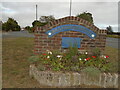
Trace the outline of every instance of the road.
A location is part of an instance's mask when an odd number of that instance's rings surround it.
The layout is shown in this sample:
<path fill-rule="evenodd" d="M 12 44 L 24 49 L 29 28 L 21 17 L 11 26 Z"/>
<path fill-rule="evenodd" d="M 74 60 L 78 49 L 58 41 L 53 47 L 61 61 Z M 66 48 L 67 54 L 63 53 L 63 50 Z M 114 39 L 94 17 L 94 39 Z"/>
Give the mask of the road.
<path fill-rule="evenodd" d="M 28 32 L 29 31 L 15 31 L 13 32 L 6 32 L 2 34 L 2 37 L 5 38 L 10 37 L 8 38 L 13 37 L 34 37 L 34 35 L 33 34 Z"/>
<path fill-rule="evenodd" d="M 111 38 L 107 37 L 106 42 L 106 46 L 110 46 L 111 47 L 119 49 L 118 48 L 120 49 L 119 45 L 118 45 L 120 42 L 120 38 Z"/>

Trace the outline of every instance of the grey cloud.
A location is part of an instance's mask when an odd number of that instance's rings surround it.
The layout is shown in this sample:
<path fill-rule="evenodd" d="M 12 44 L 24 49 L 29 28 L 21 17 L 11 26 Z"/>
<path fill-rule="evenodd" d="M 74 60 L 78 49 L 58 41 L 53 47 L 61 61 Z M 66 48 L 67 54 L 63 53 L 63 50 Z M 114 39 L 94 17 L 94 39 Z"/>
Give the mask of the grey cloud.
<path fill-rule="evenodd" d="M 69 16 L 69 0 L 66 0 L 66 2 L 3 2 L 2 4 L 4 8 L 8 8 L 16 13 L 10 15 L 10 12 L 6 13 L 3 10 L 2 15 L 3 21 L 6 21 L 8 17 L 12 17 L 18 21 L 21 26 L 31 25 L 31 24 L 35 19 L 35 6 L 37 3 L 38 7 L 38 17 L 45 15 L 54 15 L 56 19 L 57 18 L 61 18 L 67 16 Z M 79 0 L 74 0 L 74 2 L 72 4 L 72 15 L 75 16 L 79 13 L 81 13 L 85 11 L 91 12 L 93 15 L 95 25 L 96 25 L 101 28 L 104 27 L 111 25 L 117 25 L 118 19 L 118 9 L 117 11 L 118 6 L 117 2 L 76 2 Z"/>

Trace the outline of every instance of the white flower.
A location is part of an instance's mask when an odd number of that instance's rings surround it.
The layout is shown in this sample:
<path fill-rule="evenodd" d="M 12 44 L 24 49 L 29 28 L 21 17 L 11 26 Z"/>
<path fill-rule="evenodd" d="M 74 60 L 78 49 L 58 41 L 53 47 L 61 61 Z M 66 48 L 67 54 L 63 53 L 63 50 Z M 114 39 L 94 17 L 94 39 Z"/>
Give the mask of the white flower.
<path fill-rule="evenodd" d="M 61 55 L 57 55 L 58 58 L 63 57 Z"/>
<path fill-rule="evenodd" d="M 83 60 L 88 61 L 86 59 Z"/>
<path fill-rule="evenodd" d="M 106 56 L 105 55 L 101 55 L 101 57 L 106 58 Z"/>
<path fill-rule="evenodd" d="M 106 56 L 103 57 L 106 58 Z"/>
<path fill-rule="evenodd" d="M 48 54 L 52 54 L 53 53 L 49 50 L 47 50 Z"/>
<path fill-rule="evenodd" d="M 52 54 L 52 52 L 47 52 L 50 54 Z"/>
<path fill-rule="evenodd" d="M 104 55 L 101 55 L 101 57 L 104 57 Z"/>
<path fill-rule="evenodd" d="M 50 58 L 50 56 L 47 56 L 47 58 Z"/>
<path fill-rule="evenodd" d="M 85 54 L 88 54 L 86 51 Z"/>
<path fill-rule="evenodd" d="M 81 58 L 78 59 L 81 60 Z"/>
<path fill-rule="evenodd" d="M 61 57 L 60 60 L 62 59 Z"/>

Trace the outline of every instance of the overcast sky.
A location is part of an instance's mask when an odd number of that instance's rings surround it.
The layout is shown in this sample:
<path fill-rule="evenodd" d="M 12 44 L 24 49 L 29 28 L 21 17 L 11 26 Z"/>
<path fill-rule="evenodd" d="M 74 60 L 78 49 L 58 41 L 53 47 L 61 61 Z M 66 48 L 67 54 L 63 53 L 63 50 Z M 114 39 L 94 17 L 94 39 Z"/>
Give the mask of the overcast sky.
<path fill-rule="evenodd" d="M 2 20 L 3 22 L 7 21 L 8 17 L 10 17 L 14 18 L 18 22 L 21 27 L 23 27 L 28 26 L 26 25 L 32 26 L 32 23 L 35 19 L 35 6 L 37 3 L 38 7 L 38 19 L 40 16 L 44 16 L 53 15 L 56 19 L 61 18 L 67 16 L 69 16 L 69 0 L 35 0 L 28 0 L 30 1 L 24 0 L 19 0 L 16 2 L 13 0 L 9 0 L 9 3 L 8 0 L 4 0 L 0 5 L 2 16 Z M 118 30 L 118 0 L 115 0 L 116 1 L 112 2 L 114 0 L 90 0 L 87 2 L 88 0 L 84 0 L 84 3 L 83 0 L 72 0 L 72 16 L 76 16 L 76 15 L 85 11 L 92 13 L 94 21 L 94 23 L 98 28 L 103 29 L 104 29 L 110 25 L 111 26 L 112 26 L 114 31 L 117 32 Z M 100 1 L 102 2 L 99 2 Z"/>

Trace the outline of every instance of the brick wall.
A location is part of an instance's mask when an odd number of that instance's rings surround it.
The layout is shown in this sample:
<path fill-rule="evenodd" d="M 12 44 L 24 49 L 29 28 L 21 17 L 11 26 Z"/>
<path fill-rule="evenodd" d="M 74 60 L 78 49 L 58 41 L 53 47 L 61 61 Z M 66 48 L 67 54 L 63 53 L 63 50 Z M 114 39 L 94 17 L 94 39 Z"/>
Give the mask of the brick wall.
<path fill-rule="evenodd" d="M 80 37 L 82 39 L 81 44 L 81 48 L 79 48 L 79 50 L 88 51 L 88 52 L 94 48 L 97 47 L 101 49 L 101 51 L 103 51 L 105 47 L 106 39 L 106 34 L 107 34 L 106 30 L 102 30 L 98 28 L 94 25 L 89 22 L 78 17 L 68 16 L 70 17 L 66 17 L 56 20 L 55 20 L 42 27 L 37 27 L 35 31 L 35 50 L 34 48 L 35 54 L 39 54 L 45 52 L 47 51 L 45 50 L 54 50 L 59 49 L 60 51 L 65 49 L 62 49 L 61 46 L 61 41 L 62 37 Z M 90 38 L 86 35 L 82 33 L 74 31 L 71 31 L 61 32 L 51 37 L 48 37 L 48 35 L 44 33 L 47 32 L 45 31 L 51 30 L 51 29 L 61 25 L 67 25 L 65 24 L 70 24 L 81 25 L 91 30 L 97 34 L 97 35 L 94 40 Z"/>

